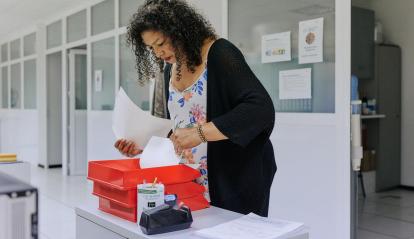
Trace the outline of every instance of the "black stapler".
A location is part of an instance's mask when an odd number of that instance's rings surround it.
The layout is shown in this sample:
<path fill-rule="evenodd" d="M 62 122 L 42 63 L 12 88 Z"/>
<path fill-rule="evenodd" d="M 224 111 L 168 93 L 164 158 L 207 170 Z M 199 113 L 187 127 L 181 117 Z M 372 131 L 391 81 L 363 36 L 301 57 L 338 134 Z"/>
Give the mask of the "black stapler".
<path fill-rule="evenodd" d="M 141 217 L 139 224 L 144 234 L 150 235 L 169 232 L 181 230 L 186 229 L 190 227 L 193 221 L 191 211 L 188 207 L 184 206 L 180 207 L 176 206 L 172 206 L 167 204 L 164 204 L 159 206 L 152 209 L 148 210 L 142 212 Z"/>

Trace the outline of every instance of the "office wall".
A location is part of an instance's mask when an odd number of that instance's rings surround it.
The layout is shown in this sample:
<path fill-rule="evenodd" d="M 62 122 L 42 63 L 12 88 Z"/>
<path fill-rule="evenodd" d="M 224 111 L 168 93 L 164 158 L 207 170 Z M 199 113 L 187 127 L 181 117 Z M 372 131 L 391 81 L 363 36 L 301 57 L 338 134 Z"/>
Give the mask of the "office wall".
<path fill-rule="evenodd" d="M 35 75 L 31 75 L 33 72 L 33 68 L 30 69 L 22 66 L 29 61 L 32 63 L 36 61 L 36 53 L 32 52 L 26 55 L 23 54 L 24 46 L 23 47 L 24 38 L 30 34 L 30 35 L 36 31 L 31 27 L 30 27 L 7 39 L 0 39 L 0 44 L 3 45 L 4 43 L 12 41 L 16 39 L 20 39 L 21 44 L 19 49 L 21 53 L 17 59 L 0 62 L 1 68 L 10 70 L 10 66 L 16 64 L 16 63 L 21 65 L 20 73 L 20 91 L 17 95 L 20 106 L 19 108 L 4 107 L 0 109 L 0 153 L 16 153 L 18 156 L 18 160 L 26 161 L 35 164 L 38 162 L 38 113 L 36 109 L 36 100 L 30 102 L 30 106 L 24 103 L 35 93 L 35 89 L 32 87 L 27 88 L 28 84 L 33 83 L 37 80 Z M 8 84 L 10 88 L 12 79 L 9 73 L 8 77 L 10 81 Z M 27 77 L 29 75 L 33 81 L 29 82 Z M 6 91 L 11 89 L 2 89 Z M 6 97 L 10 97 L 10 93 Z M 28 44 L 26 44 L 32 46 L 34 45 Z M 0 94 L 3 94 L 3 90 Z"/>
<path fill-rule="evenodd" d="M 414 94 L 412 93 L 414 89 L 414 68 L 411 66 L 414 61 L 414 48 L 412 44 L 414 41 L 414 28 L 411 26 L 414 21 L 414 16 L 412 13 L 414 9 L 414 1 L 410 0 L 395 0 L 391 1 L 387 0 L 359 0 L 352 3 L 358 6 L 364 7 L 375 11 L 376 19 L 380 21 L 383 25 L 383 32 L 385 40 L 388 42 L 394 43 L 400 46 L 402 50 L 402 94 L 401 98 L 402 102 L 401 155 L 402 159 L 401 170 L 401 184 L 408 186 L 414 186 L 414 157 L 414 149 L 413 145 L 414 139 L 414 108 L 412 104 L 414 100 Z"/>
<path fill-rule="evenodd" d="M 14 110 L 0 109 L 0 133 L 1 153 L 16 153 L 19 160 L 30 162 L 37 165 L 38 159 L 38 144 L 37 140 L 38 130 L 38 116 L 36 110 Z"/>
<path fill-rule="evenodd" d="M 320 17 L 318 14 L 311 15 L 304 9 L 311 9 L 316 5 L 326 7 L 335 7 L 336 11 L 323 14 L 324 24 L 324 64 L 313 64 L 312 91 L 313 99 L 317 98 L 315 92 L 324 93 L 319 99 L 331 101 L 330 113 L 298 113 L 298 108 L 294 109 L 292 113 L 282 112 L 276 112 L 276 124 L 271 138 L 274 148 L 276 161 L 278 168 L 272 187 L 271 192 L 269 215 L 271 217 L 303 222 L 310 230 L 310 239 L 340 239 L 350 238 L 350 188 L 349 125 L 349 93 L 350 19 L 350 1 L 317 0 L 303 1 L 277 0 L 262 0 L 258 2 L 234 0 L 229 2 L 229 38 L 240 47 L 259 78 L 266 85 L 276 104 L 279 99 L 277 73 L 285 64 L 289 64 L 293 67 L 300 68 L 294 61 L 284 63 L 280 62 L 268 64 L 261 63 L 260 58 L 261 35 L 292 30 L 292 58 L 297 57 L 297 30 L 299 21 Z M 332 88 L 326 89 L 317 83 L 325 80 L 330 81 Z M 296 9 L 300 9 L 304 12 L 297 14 Z M 315 110 L 317 112 L 327 112 Z"/>

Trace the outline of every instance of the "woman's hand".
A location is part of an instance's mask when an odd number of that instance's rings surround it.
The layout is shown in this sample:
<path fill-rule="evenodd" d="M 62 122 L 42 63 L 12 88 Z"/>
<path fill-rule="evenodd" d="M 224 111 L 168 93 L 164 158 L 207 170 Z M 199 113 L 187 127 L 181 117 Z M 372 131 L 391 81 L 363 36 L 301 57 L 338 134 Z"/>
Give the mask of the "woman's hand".
<path fill-rule="evenodd" d="M 197 146 L 202 143 L 202 142 L 198 134 L 196 126 L 191 128 L 177 128 L 174 133 L 170 136 L 170 138 L 173 143 L 175 151 L 177 155 L 181 155 L 183 150 L 189 149 L 194 147 Z"/>
<path fill-rule="evenodd" d="M 114 147 L 118 149 L 120 153 L 128 157 L 133 157 L 137 155 L 138 154 L 142 153 L 142 150 L 138 148 L 138 146 L 132 141 L 124 139 L 120 139 L 115 142 Z"/>

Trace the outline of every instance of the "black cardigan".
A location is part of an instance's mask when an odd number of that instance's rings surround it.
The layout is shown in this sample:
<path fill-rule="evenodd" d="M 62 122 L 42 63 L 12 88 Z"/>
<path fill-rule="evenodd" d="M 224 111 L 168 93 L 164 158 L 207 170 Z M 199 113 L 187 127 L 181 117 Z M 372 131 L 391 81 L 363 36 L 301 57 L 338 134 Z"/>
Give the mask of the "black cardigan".
<path fill-rule="evenodd" d="M 209 189 L 212 205 L 245 214 L 252 212 L 267 217 L 268 210 L 270 189 L 276 169 L 273 148 L 269 138 L 274 126 L 275 113 L 272 101 L 267 92 L 251 70 L 240 51 L 231 43 L 224 39 L 218 39 L 211 46 L 208 55 L 207 72 L 207 122 L 212 121 L 217 128 L 230 139 L 208 143 L 207 158 Z M 167 65 L 164 72 L 165 86 L 169 85 L 171 65 Z M 168 96 L 168 87 L 165 88 Z"/>

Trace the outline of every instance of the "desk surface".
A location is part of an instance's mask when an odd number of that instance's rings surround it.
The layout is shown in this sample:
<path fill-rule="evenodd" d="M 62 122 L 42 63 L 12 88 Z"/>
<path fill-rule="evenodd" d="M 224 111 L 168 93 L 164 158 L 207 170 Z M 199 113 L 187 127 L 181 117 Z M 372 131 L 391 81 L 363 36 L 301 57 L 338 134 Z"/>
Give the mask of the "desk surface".
<path fill-rule="evenodd" d="M 140 228 L 137 224 L 124 220 L 101 211 L 96 208 L 98 206 L 88 205 L 83 205 L 75 209 L 77 216 L 79 216 L 95 223 L 124 237 L 132 239 L 171 238 L 179 239 L 184 238 L 199 238 L 192 232 L 205 228 L 214 226 L 237 218 L 244 215 L 233 212 L 215 207 L 213 207 L 192 213 L 194 221 L 189 229 L 163 234 L 154 235 L 150 236 L 143 234 Z M 287 238 L 289 239 L 308 239 L 308 234 L 307 230 L 305 230 Z"/>

